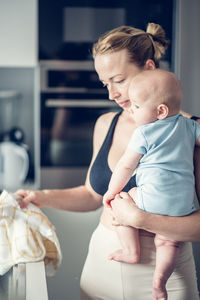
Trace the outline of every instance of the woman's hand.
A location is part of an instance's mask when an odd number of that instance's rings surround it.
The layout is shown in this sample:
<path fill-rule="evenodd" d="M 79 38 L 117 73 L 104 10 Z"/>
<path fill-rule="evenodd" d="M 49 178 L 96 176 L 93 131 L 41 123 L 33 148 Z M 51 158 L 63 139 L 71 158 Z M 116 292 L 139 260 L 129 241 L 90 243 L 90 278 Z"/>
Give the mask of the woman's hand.
<path fill-rule="evenodd" d="M 111 201 L 111 214 L 114 220 L 113 221 L 113 225 L 134 226 L 132 227 L 139 228 L 140 226 L 141 214 L 143 213 L 135 204 L 133 200 L 129 194 L 124 192 L 121 192 L 121 193 L 115 196 L 114 200 Z"/>
<path fill-rule="evenodd" d="M 34 204 L 39 207 L 41 207 L 46 206 L 46 202 L 45 199 L 47 200 L 46 198 L 45 191 L 40 191 L 26 190 L 20 189 L 15 193 L 20 199 L 19 203 L 21 208 L 27 207 L 27 206 L 30 202 Z"/>

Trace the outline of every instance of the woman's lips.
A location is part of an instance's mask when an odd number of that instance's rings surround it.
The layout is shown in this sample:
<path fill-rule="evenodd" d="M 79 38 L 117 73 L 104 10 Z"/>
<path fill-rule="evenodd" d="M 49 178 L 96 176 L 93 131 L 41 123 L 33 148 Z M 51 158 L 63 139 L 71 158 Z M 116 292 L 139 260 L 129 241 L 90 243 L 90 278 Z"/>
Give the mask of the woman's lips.
<path fill-rule="evenodd" d="M 124 100 L 126 101 L 121 101 L 117 102 L 118 105 L 123 108 L 123 107 L 127 107 L 125 106 L 129 105 L 130 101 L 128 100 Z"/>

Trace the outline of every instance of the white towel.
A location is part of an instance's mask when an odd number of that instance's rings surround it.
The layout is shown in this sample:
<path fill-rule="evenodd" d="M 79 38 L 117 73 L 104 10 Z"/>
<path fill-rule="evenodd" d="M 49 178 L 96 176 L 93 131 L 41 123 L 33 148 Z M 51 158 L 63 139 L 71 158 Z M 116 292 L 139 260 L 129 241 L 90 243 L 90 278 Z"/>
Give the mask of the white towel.
<path fill-rule="evenodd" d="M 15 195 L 4 190 L 0 196 L 0 275 L 4 274 L 15 264 L 26 262 L 32 262 L 44 260 L 46 269 L 46 274 L 49 276 L 53 276 L 56 270 L 61 263 L 62 257 L 60 246 L 55 230 L 53 226 L 39 208 L 30 203 L 27 208 L 21 209 Z"/>

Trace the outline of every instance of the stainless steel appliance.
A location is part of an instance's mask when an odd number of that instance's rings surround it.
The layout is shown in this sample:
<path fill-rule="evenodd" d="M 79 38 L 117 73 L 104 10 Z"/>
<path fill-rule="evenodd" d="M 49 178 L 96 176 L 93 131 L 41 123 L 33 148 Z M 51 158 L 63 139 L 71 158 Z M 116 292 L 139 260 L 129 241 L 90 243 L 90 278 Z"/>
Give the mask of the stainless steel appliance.
<path fill-rule="evenodd" d="M 29 159 L 27 151 L 25 146 L 19 145 L 13 142 L 9 141 L 5 141 L 5 142 L 0 143 L 0 189 L 5 189 L 13 191 L 21 187 L 25 180 L 28 173 L 29 165 Z"/>
<path fill-rule="evenodd" d="M 7 189 L 13 191 L 21 187 L 25 180 L 27 176 L 29 168 L 29 162 L 28 147 L 24 143 L 24 134 L 21 128 L 17 127 L 18 123 L 19 104 L 20 98 L 20 93 L 16 91 L 8 90 L 0 91 L 0 190 Z"/>
<path fill-rule="evenodd" d="M 94 125 L 98 117 L 104 113 L 110 111 L 120 110 L 113 102 L 109 101 L 107 91 L 100 82 L 94 68 L 92 61 L 40 61 L 41 83 L 41 165 L 42 169 L 41 176 L 41 183 L 42 187 L 64 187 L 83 183 L 84 177 L 92 155 L 92 140 Z"/>
<path fill-rule="evenodd" d="M 90 1 L 64 1 L 60 0 L 54 1 L 43 0 L 38 2 L 39 8 L 39 59 L 42 60 L 46 59 L 77 60 L 86 60 L 91 58 L 90 52 L 91 46 L 95 40 L 99 37 L 99 35 L 115 27 L 125 24 L 125 9 L 122 3 L 118 3 L 114 0 L 112 4 L 108 1 L 102 0 L 97 3 L 99 1 L 88 0 Z"/>
<path fill-rule="evenodd" d="M 173 16 L 173 11 L 176 1 L 172 0 L 165 1 L 155 0 L 142 0 L 138 1 L 128 0 L 89 0 L 85 1 L 79 0 L 59 0 L 55 1 L 43 0 L 38 2 L 39 20 L 39 59 L 42 60 L 86 60 L 91 59 L 91 48 L 93 43 L 98 39 L 100 35 L 113 28 L 123 25 L 129 25 L 146 30 L 147 22 L 152 22 L 160 24 L 165 30 L 168 38 L 172 41 L 173 33 L 172 34 Z M 171 64 L 171 49 L 174 45 L 171 43 L 165 59 Z"/>

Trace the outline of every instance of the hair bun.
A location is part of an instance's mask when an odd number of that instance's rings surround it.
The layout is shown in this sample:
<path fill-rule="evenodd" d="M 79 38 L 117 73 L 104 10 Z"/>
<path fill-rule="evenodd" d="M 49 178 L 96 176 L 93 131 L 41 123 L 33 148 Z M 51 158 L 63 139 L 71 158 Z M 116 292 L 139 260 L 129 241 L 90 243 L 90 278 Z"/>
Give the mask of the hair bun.
<path fill-rule="evenodd" d="M 156 60 L 159 60 L 161 56 L 165 54 L 166 49 L 167 49 L 169 44 L 169 40 L 166 39 L 165 32 L 162 27 L 158 24 L 152 23 L 148 23 L 146 31 L 146 33 L 148 33 L 152 39 L 153 45 L 155 50 L 155 54 L 154 55 Z"/>

